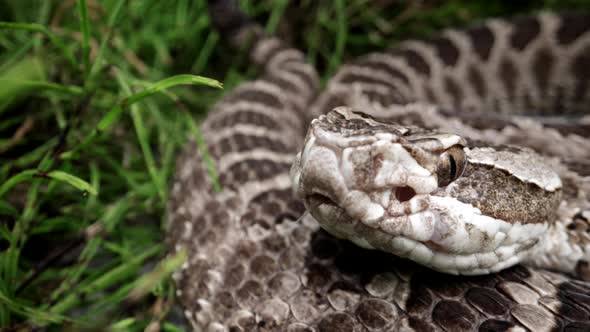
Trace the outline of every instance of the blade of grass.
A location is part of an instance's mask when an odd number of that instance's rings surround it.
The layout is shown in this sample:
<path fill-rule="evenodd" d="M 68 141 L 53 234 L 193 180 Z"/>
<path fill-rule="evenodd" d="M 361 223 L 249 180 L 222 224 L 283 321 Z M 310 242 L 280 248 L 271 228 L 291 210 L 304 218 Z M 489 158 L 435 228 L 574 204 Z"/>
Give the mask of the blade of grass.
<path fill-rule="evenodd" d="M 84 73 L 84 78 L 87 79 L 90 68 L 90 23 L 88 15 L 86 0 L 77 0 L 77 4 L 78 12 L 80 23 L 80 28 L 82 35 L 82 61 Z"/>
<path fill-rule="evenodd" d="M 64 56 L 70 63 L 74 67 L 76 67 L 77 63 L 73 55 L 70 51 L 65 45 L 63 41 L 43 25 L 34 23 L 27 23 L 5 22 L 0 22 L 0 29 L 7 29 L 24 30 L 34 32 L 40 32 L 46 35 L 52 44 L 61 50 Z"/>
<path fill-rule="evenodd" d="M 267 22 L 265 29 L 267 33 L 272 34 L 275 32 L 279 22 L 289 2 L 288 0 L 278 0 L 280 1 L 275 1 L 274 4 L 273 8 L 271 12 L 269 20 Z"/>
<path fill-rule="evenodd" d="M 154 270 L 142 276 L 136 283 L 136 285 L 130 293 L 128 298 L 132 301 L 136 301 L 147 294 L 150 291 L 160 282 L 169 276 L 187 260 L 187 252 L 183 250 L 160 262 Z"/>
<path fill-rule="evenodd" d="M 29 85 L 20 83 L 20 82 L 35 81 L 39 81 L 44 80 L 45 76 L 40 60 L 34 57 L 32 58 L 26 58 L 13 65 L 7 70 L 0 74 L 0 79 L 15 82 L 12 84 L 0 84 L 0 104 L 3 104 L 0 108 L 0 114 L 2 114 L 6 107 L 25 96 L 34 88 Z"/>
<path fill-rule="evenodd" d="M 7 59 L 4 59 L 4 62 L 0 66 L 0 72 L 4 72 L 19 61 L 26 57 L 27 51 L 28 53 L 34 43 L 34 39 L 30 39 L 23 44 L 17 49 L 11 53 L 8 53 Z"/>
<path fill-rule="evenodd" d="M 19 303 L 14 301 L 8 296 L 0 291 L 0 302 L 9 310 L 20 315 L 28 318 L 36 323 L 44 324 L 53 323 L 74 322 L 74 320 L 63 315 L 44 311 L 33 308 Z"/>
<path fill-rule="evenodd" d="M 38 174 L 38 170 L 34 169 L 28 169 L 30 170 L 25 170 L 13 176 L 0 185 L 0 198 L 7 192 L 19 183 L 30 180 L 37 174 Z"/>
<path fill-rule="evenodd" d="M 336 70 L 340 65 L 343 57 L 344 48 L 346 44 L 347 36 L 348 33 L 347 28 L 347 20 L 345 10 L 344 0 L 336 0 L 333 2 L 337 5 L 335 7 L 336 13 L 336 26 L 337 30 L 336 39 L 336 43 L 332 55 L 329 60 L 328 68 L 327 72 L 327 76 L 331 77 Z"/>
<path fill-rule="evenodd" d="M 30 180 L 37 176 L 46 177 L 50 178 L 67 183 L 85 192 L 87 192 L 93 195 L 97 194 L 96 190 L 88 183 L 81 179 L 70 174 L 66 173 L 62 171 L 52 171 L 47 173 L 41 172 L 36 169 L 30 169 L 21 172 L 13 176 L 3 183 L 0 187 L 0 198 L 8 191 L 12 188 L 19 183 Z"/>
<path fill-rule="evenodd" d="M 169 88 L 179 85 L 205 85 L 211 87 L 223 89 L 223 85 L 219 81 L 201 76 L 185 74 L 181 74 L 164 79 L 155 83 L 151 86 L 140 92 L 130 95 L 127 99 L 127 104 L 130 105 L 142 99 L 152 95 L 163 91 Z"/>
<path fill-rule="evenodd" d="M 176 326 L 168 322 L 164 322 L 162 327 L 165 332 L 184 332 L 186 331 L 182 328 Z"/>
<path fill-rule="evenodd" d="M 142 115 L 137 105 L 131 105 L 131 115 L 136 132 L 142 151 L 147 168 L 153 183 L 158 192 L 162 204 L 165 204 L 167 195 L 164 181 L 161 177 L 157 168 L 155 162 L 149 143 L 149 139 L 143 120 Z M 131 90 L 125 78 L 118 72 L 117 79 L 123 91 L 128 94 L 131 94 Z M 148 94 L 144 95 L 148 97 Z"/>
<path fill-rule="evenodd" d="M 12 217 L 14 217 L 18 215 L 18 210 L 12 206 L 12 205 L 7 202 L 3 200 L 0 200 L 0 215 L 14 216 Z"/>
<path fill-rule="evenodd" d="M 202 72 L 206 65 L 209 61 L 209 59 L 213 52 L 219 40 L 219 34 L 213 31 L 208 34 L 208 35 L 202 47 L 196 60 L 192 67 L 192 71 L 198 73 Z"/>
<path fill-rule="evenodd" d="M 207 166 L 207 169 L 213 185 L 215 192 L 221 192 L 221 187 L 217 173 L 214 163 L 208 152 L 206 143 L 203 140 L 198 127 L 194 122 L 194 121 L 189 114 L 186 114 L 187 122 L 195 140 L 197 143 L 200 152 Z"/>
<path fill-rule="evenodd" d="M 103 38 L 100 45 L 98 53 L 94 62 L 90 70 L 89 77 L 88 81 L 93 81 L 97 76 L 103 60 L 105 53 L 106 47 L 110 41 L 113 34 L 113 30 L 119 18 L 122 9 L 127 0 L 119 0 L 112 8 L 108 19 L 107 28 L 108 29 L 106 34 Z"/>
<path fill-rule="evenodd" d="M 20 89 L 29 88 L 41 89 L 45 89 L 71 95 L 79 95 L 83 94 L 83 89 L 77 86 L 70 86 L 54 83 L 43 81 L 35 81 L 3 78 L 0 78 L 0 84 L 7 84 L 13 87 L 16 87 Z"/>
<path fill-rule="evenodd" d="M 132 318 L 126 318 L 122 320 L 121 320 L 110 325 L 109 331 L 116 332 L 122 331 L 120 332 L 128 331 L 132 330 L 132 325 L 136 324 L 136 319 Z"/>
<path fill-rule="evenodd" d="M 50 172 L 45 175 L 48 177 L 60 181 L 67 183 L 76 188 L 84 192 L 90 193 L 92 195 L 97 195 L 96 189 L 87 182 L 75 176 L 59 170 L 55 170 Z"/>
<path fill-rule="evenodd" d="M 104 274 L 95 280 L 91 281 L 86 285 L 78 289 L 70 290 L 69 295 L 67 296 L 61 301 L 52 306 L 48 311 L 52 313 L 62 313 L 66 312 L 79 303 L 84 296 L 89 296 L 103 290 L 108 287 L 111 287 L 130 277 L 132 273 L 136 272 L 143 262 L 148 258 L 155 255 L 163 250 L 163 246 L 159 245 L 151 247 L 141 254 L 136 256 L 133 260 L 120 265 Z"/>
<path fill-rule="evenodd" d="M 165 90 L 178 85 L 204 85 L 217 88 L 223 88 L 222 84 L 215 80 L 200 76 L 184 74 L 170 77 L 157 82 L 151 86 L 140 92 L 131 95 L 123 99 L 112 108 L 99 122 L 96 128 L 79 144 L 71 150 L 61 154 L 61 159 L 68 159 L 72 158 L 82 149 L 86 148 L 89 144 L 93 142 L 100 133 L 109 129 L 119 118 L 121 114 L 133 104 L 147 97 L 157 93 L 164 92 Z"/>
<path fill-rule="evenodd" d="M 0 224 L 0 238 L 10 243 L 10 242 L 14 242 L 14 239 L 9 229 L 8 230 L 8 225 L 2 224 Z M 0 201 L 1 204 L 3 202 L 1 201 Z M 6 213 L 1 213 L 4 214 Z"/>

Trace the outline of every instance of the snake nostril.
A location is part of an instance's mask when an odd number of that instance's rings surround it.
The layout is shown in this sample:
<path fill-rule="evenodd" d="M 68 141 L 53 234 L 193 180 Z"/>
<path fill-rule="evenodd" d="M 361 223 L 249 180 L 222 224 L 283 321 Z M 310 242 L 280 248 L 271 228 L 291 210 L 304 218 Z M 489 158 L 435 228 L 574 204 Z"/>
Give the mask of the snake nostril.
<path fill-rule="evenodd" d="M 408 186 L 403 186 L 405 187 L 400 187 L 396 189 L 396 198 L 401 202 L 409 201 L 412 198 L 416 195 L 416 193 L 412 188 Z"/>

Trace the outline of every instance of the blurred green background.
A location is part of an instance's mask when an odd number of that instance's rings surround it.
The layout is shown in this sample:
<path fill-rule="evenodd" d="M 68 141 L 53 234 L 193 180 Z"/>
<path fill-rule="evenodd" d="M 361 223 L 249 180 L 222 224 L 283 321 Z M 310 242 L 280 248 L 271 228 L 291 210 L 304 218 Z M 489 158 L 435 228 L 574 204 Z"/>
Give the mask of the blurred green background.
<path fill-rule="evenodd" d="M 244 56 L 228 49 L 209 25 L 205 0 L 60 0 L 0 0 L 0 326 L 9 331 L 49 330 L 180 331 L 185 329 L 169 275 L 186 258 L 182 255 L 167 257 L 164 242 L 165 208 L 176 155 L 190 136 L 198 135 L 198 124 L 212 103 L 238 83 L 257 75 Z M 444 27 L 461 27 L 491 16 L 507 16 L 546 9 L 590 10 L 590 0 L 500 1 L 434 1 L 355 0 L 315 1 L 241 1 L 242 8 L 270 33 L 275 33 L 304 51 L 326 80 L 342 62 L 356 55 L 388 47 L 403 39 L 429 36 Z"/>

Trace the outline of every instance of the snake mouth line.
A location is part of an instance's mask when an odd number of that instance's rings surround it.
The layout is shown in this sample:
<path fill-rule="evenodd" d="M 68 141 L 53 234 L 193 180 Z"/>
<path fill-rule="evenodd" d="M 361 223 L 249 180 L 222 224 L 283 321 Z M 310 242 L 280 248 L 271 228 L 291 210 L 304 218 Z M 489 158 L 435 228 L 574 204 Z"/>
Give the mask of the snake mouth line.
<path fill-rule="evenodd" d="M 388 216 L 385 216 L 379 219 L 388 218 L 408 218 L 414 215 L 418 215 L 426 210 L 428 207 L 418 202 L 426 195 L 417 194 L 413 188 L 408 186 L 403 186 L 401 187 L 393 188 L 390 193 L 396 198 L 390 203 L 390 206 L 395 206 L 395 211 L 387 211 Z M 314 210 L 321 206 L 328 207 L 333 211 L 340 211 L 336 216 L 341 217 L 346 214 L 349 219 L 359 219 L 356 221 L 364 223 L 363 218 L 353 217 L 348 213 L 350 212 L 329 195 L 319 192 L 315 192 L 305 196 L 304 201 Z M 383 202 L 379 204 L 385 209 L 387 209 Z"/>
<path fill-rule="evenodd" d="M 381 223 L 371 225 L 351 216 L 343 207 L 339 205 L 330 197 L 322 193 L 315 192 L 306 196 L 305 200 L 310 210 L 323 229 L 340 239 L 346 239 L 366 249 L 379 249 L 399 257 L 409 259 L 438 271 L 446 273 L 462 275 L 478 275 L 498 271 L 518 263 L 535 247 L 536 242 L 522 243 L 506 243 L 502 242 L 490 248 L 480 248 L 471 252 L 460 253 L 447 248 L 442 243 L 437 243 L 432 234 L 424 238 L 426 228 L 421 228 L 421 221 L 428 222 L 416 217 L 424 212 L 424 207 L 411 211 L 406 211 L 398 216 L 400 229 L 394 233 L 383 228 Z M 393 190 L 392 194 L 408 197 L 408 201 L 400 203 L 404 205 L 416 205 L 411 199 L 420 199 L 422 195 L 417 194 L 412 197 L 411 188 L 401 187 Z M 442 227 L 438 224 L 430 226 L 435 228 L 434 233 L 444 231 L 444 223 L 441 223 Z M 417 227 L 413 236 L 404 231 L 407 227 Z M 369 234 L 373 234 L 380 241 L 372 241 Z"/>
<path fill-rule="evenodd" d="M 446 252 L 438 245 L 430 241 L 424 242 L 401 234 L 391 235 L 386 247 L 381 248 L 361 237 L 351 237 L 348 228 L 358 226 L 359 221 L 352 218 L 328 196 L 318 193 L 307 195 L 305 200 L 315 208 L 323 206 L 332 212 L 332 219 L 326 223 L 320 222 L 322 228 L 338 238 L 347 239 L 364 248 L 371 249 L 380 249 L 398 257 L 412 260 L 441 272 L 457 275 L 479 275 L 497 271 L 515 264 L 519 261 L 523 251 L 531 248 L 523 248 L 515 244 L 502 246 L 493 250 L 459 255 Z M 375 229 L 376 233 L 383 231 Z"/>

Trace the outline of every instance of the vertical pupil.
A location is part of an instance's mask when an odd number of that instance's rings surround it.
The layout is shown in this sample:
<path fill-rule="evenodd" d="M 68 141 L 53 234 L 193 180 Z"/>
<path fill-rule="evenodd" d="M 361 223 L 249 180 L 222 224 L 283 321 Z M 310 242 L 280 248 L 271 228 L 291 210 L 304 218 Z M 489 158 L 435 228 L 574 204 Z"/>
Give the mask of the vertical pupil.
<path fill-rule="evenodd" d="M 455 178 L 457 169 L 455 159 L 452 157 L 454 156 L 449 155 L 450 169 L 450 176 L 451 180 L 455 180 L 453 179 Z"/>

